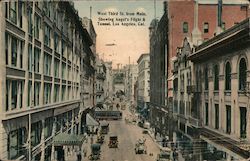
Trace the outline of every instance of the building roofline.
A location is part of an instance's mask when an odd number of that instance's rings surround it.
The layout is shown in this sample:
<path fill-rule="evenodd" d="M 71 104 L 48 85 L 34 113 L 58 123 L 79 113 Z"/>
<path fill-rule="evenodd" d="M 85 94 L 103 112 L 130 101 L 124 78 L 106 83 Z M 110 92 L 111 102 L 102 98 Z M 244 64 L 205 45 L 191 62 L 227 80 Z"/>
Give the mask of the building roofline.
<path fill-rule="evenodd" d="M 221 46 L 222 44 L 227 45 L 229 45 L 234 42 L 239 41 L 237 38 L 237 36 L 241 38 L 247 38 L 249 41 L 250 37 L 250 31 L 249 33 L 250 27 L 250 18 L 247 18 L 238 24 L 232 27 L 218 35 L 214 37 L 203 43 L 195 48 L 195 52 L 188 57 L 191 61 L 195 61 L 200 58 L 201 58 L 206 55 L 207 57 L 211 52 L 209 51 L 218 49 L 218 46 Z"/>
<path fill-rule="evenodd" d="M 138 65 L 142 58 L 143 60 L 143 57 L 148 56 L 149 58 L 149 53 L 143 53 L 145 54 L 141 54 L 137 61 Z"/>

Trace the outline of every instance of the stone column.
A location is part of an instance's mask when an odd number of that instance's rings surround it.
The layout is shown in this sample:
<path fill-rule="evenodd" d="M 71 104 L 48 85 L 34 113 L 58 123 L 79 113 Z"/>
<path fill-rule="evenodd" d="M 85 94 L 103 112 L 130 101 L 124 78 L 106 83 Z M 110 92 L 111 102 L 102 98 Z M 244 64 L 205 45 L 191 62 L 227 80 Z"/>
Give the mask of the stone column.
<path fill-rule="evenodd" d="M 56 135 L 56 131 L 57 121 L 58 121 L 56 117 L 54 117 L 53 125 L 52 132 L 53 141 L 55 136 Z M 56 161 L 55 152 L 55 148 L 54 144 L 52 144 L 51 157 L 51 161 Z"/>
<path fill-rule="evenodd" d="M 42 125 L 41 140 L 41 144 L 42 142 L 41 147 L 41 161 L 44 161 L 45 159 L 45 131 L 44 133 L 45 129 L 45 120 L 42 120 Z"/>

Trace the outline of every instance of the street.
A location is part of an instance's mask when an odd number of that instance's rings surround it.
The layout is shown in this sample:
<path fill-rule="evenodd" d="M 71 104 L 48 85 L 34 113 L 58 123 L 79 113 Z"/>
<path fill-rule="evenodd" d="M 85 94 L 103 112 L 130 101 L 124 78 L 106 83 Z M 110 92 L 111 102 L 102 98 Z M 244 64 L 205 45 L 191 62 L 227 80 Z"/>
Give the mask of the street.
<path fill-rule="evenodd" d="M 109 121 L 110 126 L 110 130 L 108 134 L 109 135 L 105 135 L 105 139 L 103 144 L 101 147 L 101 161 L 152 161 L 156 160 L 156 156 L 160 151 L 157 145 L 153 141 L 151 137 L 147 134 L 142 133 L 143 129 L 132 123 L 125 123 L 125 122 L 124 118 L 129 116 L 130 112 L 128 110 L 124 110 L 123 113 L 123 119 L 119 121 Z M 147 152 L 147 154 L 135 154 L 135 149 L 134 151 L 136 141 L 141 138 L 142 140 L 143 136 L 146 140 Z M 108 145 L 109 138 L 110 134 L 116 134 L 118 137 L 118 148 L 109 148 Z M 153 156 L 148 155 L 153 152 Z M 85 158 L 84 161 L 87 160 L 85 161 L 89 160 Z M 90 154 L 90 150 L 88 154 L 89 156 Z"/>

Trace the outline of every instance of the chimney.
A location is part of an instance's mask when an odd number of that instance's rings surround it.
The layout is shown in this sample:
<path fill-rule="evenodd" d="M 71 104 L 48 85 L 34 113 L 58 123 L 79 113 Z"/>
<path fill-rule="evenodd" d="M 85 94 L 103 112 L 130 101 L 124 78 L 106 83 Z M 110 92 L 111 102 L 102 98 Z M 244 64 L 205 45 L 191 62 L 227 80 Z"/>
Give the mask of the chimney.
<path fill-rule="evenodd" d="M 222 27 L 222 0 L 218 0 L 218 14 L 217 12 L 218 16 L 217 18 L 218 20 L 218 27 Z"/>
<path fill-rule="evenodd" d="M 223 32 L 222 27 L 222 8 L 223 4 L 222 0 L 218 0 L 218 4 L 217 17 L 217 27 L 215 33 L 215 35 L 217 35 Z"/>

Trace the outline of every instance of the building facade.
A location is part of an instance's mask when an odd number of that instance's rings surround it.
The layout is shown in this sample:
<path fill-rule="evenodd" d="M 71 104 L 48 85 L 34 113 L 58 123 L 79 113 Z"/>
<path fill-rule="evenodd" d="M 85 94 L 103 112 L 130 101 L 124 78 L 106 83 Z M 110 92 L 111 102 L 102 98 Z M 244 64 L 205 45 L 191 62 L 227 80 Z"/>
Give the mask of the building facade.
<path fill-rule="evenodd" d="M 138 80 L 138 85 L 137 90 L 138 88 L 137 97 L 137 106 L 138 110 L 139 110 L 143 113 L 144 113 L 144 109 L 146 110 L 148 109 L 148 105 L 150 100 L 149 98 L 150 84 L 150 63 L 150 58 L 149 54 L 142 54 L 139 58 L 137 62 L 138 64 L 138 75 L 137 82 Z M 146 114 L 147 113 L 143 114 L 146 115 Z"/>
<path fill-rule="evenodd" d="M 236 160 L 249 159 L 250 155 L 249 148 L 250 146 L 249 141 L 250 137 L 249 133 L 250 129 L 249 122 L 250 122 L 249 115 L 249 59 L 249 26 L 250 22 L 248 17 L 247 19 L 197 47 L 194 53 L 188 57 L 194 64 L 194 79 L 193 79 L 195 86 L 193 90 L 195 95 L 194 108 L 198 113 L 199 125 L 201 125 L 200 132 L 200 137 L 203 142 L 203 149 L 211 153 L 202 155 L 202 159 L 208 159 L 212 156 L 219 159 Z M 216 151 L 223 151 L 219 153 Z"/>
<path fill-rule="evenodd" d="M 104 85 L 106 77 L 106 67 L 103 61 L 104 60 L 101 60 L 97 55 L 96 64 L 96 80 L 95 84 L 96 90 L 96 106 L 98 107 L 102 107 L 105 99 L 105 96 Z"/>
<path fill-rule="evenodd" d="M 1 94 L 0 103 L 3 108 L 1 108 L 0 137 L 0 158 L 4 160 L 13 160 L 17 159 L 22 160 L 50 160 L 56 159 L 54 153 L 59 157 L 59 152 L 64 147 L 56 147 L 52 146 L 53 138 L 59 133 L 66 132 L 72 134 L 78 134 L 80 128 L 79 121 L 81 117 L 79 112 L 81 103 L 80 92 L 81 58 L 84 53 L 84 48 L 89 48 L 91 44 L 88 33 L 82 26 L 82 20 L 78 15 L 72 2 L 33 2 L 13 1 L 0 3 L 1 10 L 0 15 L 1 23 L 0 28 L 1 40 L 1 51 L 6 54 L 1 54 L 1 64 L 0 68 L 1 78 L 0 82 Z"/>
<path fill-rule="evenodd" d="M 166 70 L 165 72 L 166 66 L 166 54 L 168 49 L 167 38 L 167 36 L 166 38 L 168 28 L 167 25 L 168 20 L 166 7 L 165 9 L 164 7 L 164 14 L 161 18 L 160 20 L 154 19 L 151 23 L 149 29 L 150 35 L 150 101 L 149 105 L 150 113 L 150 122 L 155 134 L 159 134 L 164 137 L 169 135 L 168 124 L 168 117 L 167 113 L 166 100 L 165 101 L 166 95 Z"/>

